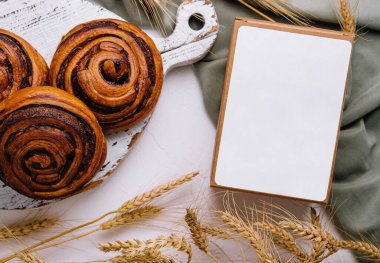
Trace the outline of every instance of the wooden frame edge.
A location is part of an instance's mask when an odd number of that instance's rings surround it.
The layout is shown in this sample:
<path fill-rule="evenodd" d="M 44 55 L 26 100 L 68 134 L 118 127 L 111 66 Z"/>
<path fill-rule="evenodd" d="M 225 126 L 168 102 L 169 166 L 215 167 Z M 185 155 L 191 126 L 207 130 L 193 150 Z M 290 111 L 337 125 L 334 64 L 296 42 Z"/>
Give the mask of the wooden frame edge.
<path fill-rule="evenodd" d="M 348 83 L 349 70 L 351 66 L 352 50 L 351 48 L 350 62 L 347 73 L 347 77 L 345 85 L 340 117 L 338 125 L 336 140 L 327 192 L 324 200 L 314 200 L 282 195 L 278 195 L 250 190 L 231 187 L 220 185 L 216 182 L 215 177 L 218 159 L 220 144 L 222 133 L 227 102 L 234 59 L 238 32 L 241 26 L 249 26 L 293 33 L 303 34 L 349 41 L 353 47 L 355 37 L 354 33 L 342 32 L 326 29 L 312 28 L 300 26 L 270 22 L 254 19 L 236 17 L 234 23 L 231 39 L 223 89 L 219 116 L 216 135 L 212 161 L 212 166 L 210 180 L 210 186 L 220 188 L 227 190 L 238 191 L 257 194 L 265 196 L 290 199 L 291 200 L 316 203 L 320 204 L 327 205 L 330 196 L 332 185 L 334 168 L 335 164 L 341 125 Z"/>

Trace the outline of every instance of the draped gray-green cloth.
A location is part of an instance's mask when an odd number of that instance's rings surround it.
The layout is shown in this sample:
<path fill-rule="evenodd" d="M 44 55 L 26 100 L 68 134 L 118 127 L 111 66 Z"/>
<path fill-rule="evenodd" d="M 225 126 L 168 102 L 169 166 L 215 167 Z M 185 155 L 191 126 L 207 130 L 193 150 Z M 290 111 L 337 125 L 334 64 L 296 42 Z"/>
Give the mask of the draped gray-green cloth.
<path fill-rule="evenodd" d="M 350 76 L 335 168 L 331 202 L 334 208 L 334 217 L 344 231 L 353 236 L 365 235 L 375 242 L 380 240 L 380 1 L 374 0 L 356 0 L 351 3 L 356 6 L 356 13 L 358 17 L 358 35 L 353 52 L 351 72 Z M 200 62 L 195 65 L 195 70 L 201 84 L 205 105 L 212 120 L 216 124 L 218 115 L 232 26 L 235 16 L 260 18 L 249 10 L 233 0 L 212 0 L 216 8 L 221 26 L 221 30 L 216 43 L 210 54 Z M 289 0 L 294 6 L 298 8 L 314 21 L 313 26 L 318 26 L 339 29 L 336 18 L 337 8 L 339 4 L 339 0 Z M 102 2 L 105 6 L 137 25 L 147 25 L 147 20 L 133 6 L 130 0 L 97 0 Z M 282 18 L 271 16 L 277 21 L 284 22 Z M 166 26 L 170 29 L 170 21 L 166 18 Z"/>

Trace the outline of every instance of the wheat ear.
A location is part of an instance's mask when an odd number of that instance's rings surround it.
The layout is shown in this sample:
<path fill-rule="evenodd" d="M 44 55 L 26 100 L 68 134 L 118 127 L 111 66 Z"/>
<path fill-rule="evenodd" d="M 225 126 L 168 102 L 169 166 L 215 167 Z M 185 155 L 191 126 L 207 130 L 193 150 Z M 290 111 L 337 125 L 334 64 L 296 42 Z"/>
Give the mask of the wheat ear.
<path fill-rule="evenodd" d="M 178 187 L 181 185 L 190 181 L 200 173 L 195 172 L 197 173 L 191 173 L 179 179 L 170 182 L 161 186 L 155 188 L 150 191 L 136 197 L 124 203 L 118 210 L 120 213 L 124 213 L 134 209 L 153 200 Z"/>
<path fill-rule="evenodd" d="M 187 208 L 186 210 L 185 221 L 187 224 L 190 230 L 191 234 L 191 236 L 196 246 L 202 251 L 206 253 L 208 252 L 208 248 L 209 242 L 206 235 L 205 234 L 202 230 L 201 225 L 197 217 L 196 213 L 193 209 Z"/>
<path fill-rule="evenodd" d="M 0 263 L 4 263 L 16 257 L 20 253 L 26 253 L 34 251 L 37 248 L 61 237 L 65 236 L 85 227 L 93 225 L 104 219 L 109 216 L 115 214 L 120 214 L 125 213 L 139 207 L 144 204 L 153 200 L 180 186 L 181 185 L 190 181 L 200 173 L 191 173 L 185 176 L 161 186 L 157 187 L 150 191 L 136 197 L 125 203 L 117 210 L 112 211 L 108 212 L 97 218 L 93 220 L 62 232 L 58 234 L 37 243 L 33 245 L 11 255 L 0 259 Z M 67 241 L 73 240 L 72 238 Z"/>
<path fill-rule="evenodd" d="M 312 248 L 309 262 L 319 262 L 323 260 L 323 256 L 326 250 L 326 242 L 319 242 L 315 240 L 312 240 Z M 310 212 L 310 216 L 311 224 L 317 229 L 322 229 L 322 225 L 319 216 L 314 208 L 311 208 Z"/>
<path fill-rule="evenodd" d="M 319 228 L 317 228 L 313 226 L 308 227 L 301 224 L 301 223 L 290 221 L 282 221 L 278 224 L 282 227 L 291 231 L 295 234 L 300 236 L 308 240 L 314 241 L 317 242 L 323 242 L 327 243 L 334 239 L 330 234 L 323 231 Z"/>
<path fill-rule="evenodd" d="M 376 260 L 380 261 L 380 249 L 371 244 L 365 243 L 366 242 L 352 241 L 345 240 L 341 241 L 337 241 L 335 245 L 336 246 L 343 249 L 346 249 L 362 253 L 363 254 L 367 255 Z"/>
<path fill-rule="evenodd" d="M 227 240 L 232 239 L 233 239 L 233 237 L 231 233 L 225 229 L 218 227 L 207 225 L 203 224 L 201 227 L 201 231 L 205 233 L 207 235 L 221 239 Z"/>
<path fill-rule="evenodd" d="M 107 242 L 99 244 L 99 250 L 103 251 L 104 252 L 109 252 L 120 251 L 124 249 L 136 248 L 140 248 L 138 247 L 142 246 L 143 242 L 139 240 L 130 240 L 126 241 L 116 240 L 118 241 L 111 242 Z"/>
<path fill-rule="evenodd" d="M 221 218 L 230 228 L 242 237 L 249 241 L 251 245 L 255 250 L 259 259 L 260 263 L 272 263 L 279 261 L 273 257 L 261 236 L 260 237 L 259 233 L 245 223 L 242 219 L 235 216 L 227 212 L 218 212 Z"/>
<path fill-rule="evenodd" d="M 162 211 L 162 208 L 155 206 L 146 206 L 144 207 L 138 208 L 129 212 L 124 213 L 113 218 L 101 224 L 98 228 L 98 229 L 103 231 L 122 226 L 135 221 L 139 219 L 147 218 L 155 215 Z"/>
<path fill-rule="evenodd" d="M 123 254 L 119 256 L 113 258 L 108 261 L 113 262 L 150 262 L 154 263 L 158 262 L 163 263 L 175 263 L 175 262 L 172 258 L 168 257 L 162 255 L 161 251 L 149 248 L 142 251 L 138 251 L 137 253 Z"/>
<path fill-rule="evenodd" d="M 307 240 L 309 240 L 313 243 L 321 243 L 321 250 L 324 248 L 330 251 L 329 255 L 323 256 L 323 254 L 317 253 L 312 251 L 311 259 L 306 262 L 311 262 L 313 263 L 323 261 L 326 257 L 330 256 L 339 250 L 339 248 L 336 243 L 336 239 L 329 233 L 324 231 L 316 225 L 306 226 L 303 225 L 299 222 L 293 221 L 283 221 L 279 222 L 280 226 L 291 231 L 296 235 L 298 235 Z"/>
<path fill-rule="evenodd" d="M 103 243 L 99 245 L 99 249 L 104 252 L 117 251 L 122 251 L 124 257 L 132 257 L 140 254 L 144 251 L 148 249 L 157 250 L 164 248 L 174 248 L 178 250 L 187 254 L 188 256 L 188 262 L 190 262 L 192 257 L 192 250 L 190 245 L 184 237 L 180 237 L 174 234 L 167 237 L 163 236 L 159 236 L 159 237 L 153 240 L 148 240 L 144 242 L 139 240 L 119 241 Z"/>
<path fill-rule="evenodd" d="M 312 262 L 319 262 L 327 257 L 332 255 L 340 249 L 346 249 L 356 251 L 362 253 L 380 261 L 380 249 L 371 244 L 363 242 L 357 241 L 350 241 L 346 240 L 340 241 L 336 240 L 331 234 L 323 231 L 318 227 L 313 226 L 309 227 L 304 226 L 300 223 L 287 221 L 283 221 L 279 223 L 283 227 L 290 230 L 296 234 L 314 242 L 319 242 L 324 244 L 326 249 L 330 250 L 330 254 L 324 257 L 322 257 Z"/>
<path fill-rule="evenodd" d="M 341 26 L 343 31 L 351 33 L 355 33 L 356 29 L 356 20 L 353 14 L 349 4 L 348 0 L 340 0 L 340 13 L 339 18 Z"/>
<path fill-rule="evenodd" d="M 45 263 L 45 261 L 29 254 L 23 253 L 17 255 L 18 259 L 19 259 L 24 262 L 29 263 Z"/>
<path fill-rule="evenodd" d="M 166 260 L 166 258 L 162 255 L 161 251 L 148 248 L 150 249 L 147 249 L 142 252 L 143 256 L 145 256 L 157 262 L 167 261 Z"/>
<path fill-rule="evenodd" d="M 212 258 L 215 262 L 219 262 L 219 261 L 209 250 L 209 241 L 207 235 L 203 232 L 202 227 L 200 221 L 199 221 L 195 210 L 188 208 L 186 210 L 185 221 L 187 224 L 190 230 L 191 236 L 194 243 L 198 248 Z"/>
<path fill-rule="evenodd" d="M 56 224 L 59 221 L 56 219 L 45 219 L 41 220 L 36 220 L 27 224 L 23 225 L 14 225 L 0 228 L 0 239 L 4 239 L 13 238 L 19 236 L 24 236 L 37 231 L 50 227 Z"/>
<path fill-rule="evenodd" d="M 192 257 L 192 250 L 190 244 L 188 243 L 184 237 L 181 237 L 174 234 L 171 234 L 169 237 L 165 237 L 161 236 L 154 240 L 149 240 L 145 242 L 145 245 L 149 248 L 155 249 L 168 248 L 175 248 L 179 251 L 186 253 L 188 256 L 188 262 L 190 262 Z"/>
<path fill-rule="evenodd" d="M 162 256 L 161 258 L 152 258 L 146 255 L 138 255 L 133 257 L 129 257 L 125 255 L 121 255 L 113 258 L 109 260 L 109 262 L 114 263 L 124 263 L 128 262 L 141 263 L 175 263 L 175 261 L 174 259 Z"/>
<path fill-rule="evenodd" d="M 306 253 L 303 249 L 299 247 L 294 238 L 293 235 L 288 232 L 282 228 L 274 224 L 269 223 L 265 222 L 258 222 L 254 223 L 254 225 L 263 230 L 270 233 L 273 240 L 273 243 L 282 248 L 288 251 L 298 258 L 300 260 L 303 262 L 309 259 L 308 255 Z"/>

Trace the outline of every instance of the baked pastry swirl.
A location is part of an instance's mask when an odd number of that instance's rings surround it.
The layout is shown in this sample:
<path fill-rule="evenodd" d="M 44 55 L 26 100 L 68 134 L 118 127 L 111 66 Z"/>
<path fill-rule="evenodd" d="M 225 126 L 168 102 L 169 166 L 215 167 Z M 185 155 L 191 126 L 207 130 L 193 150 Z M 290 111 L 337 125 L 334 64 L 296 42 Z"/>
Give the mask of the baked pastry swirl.
<path fill-rule="evenodd" d="M 100 126 L 95 117 L 85 104 L 78 99 L 64 91 L 53 87 L 34 87 L 21 90 L 12 96 L 0 103 L 0 178 L 4 183 L 23 195 L 37 199 L 51 199 L 65 197 L 79 190 L 94 177 L 101 167 L 106 158 L 106 142 Z"/>
<path fill-rule="evenodd" d="M 20 37 L 8 31 L 0 29 L 0 101 L 1 101 L 16 91 L 23 88 L 33 86 L 39 86 L 47 84 L 48 78 L 48 67 L 45 61 L 39 53 L 26 41 Z"/>
<path fill-rule="evenodd" d="M 113 19 L 91 21 L 77 26 L 64 36 L 56 51 L 51 64 L 50 78 L 52 85 L 63 89 L 79 98 L 92 110 L 104 129 L 116 131 L 127 129 L 145 118 L 153 109 L 160 95 L 163 79 L 163 69 L 161 56 L 154 43 L 141 29 L 129 23 Z"/>

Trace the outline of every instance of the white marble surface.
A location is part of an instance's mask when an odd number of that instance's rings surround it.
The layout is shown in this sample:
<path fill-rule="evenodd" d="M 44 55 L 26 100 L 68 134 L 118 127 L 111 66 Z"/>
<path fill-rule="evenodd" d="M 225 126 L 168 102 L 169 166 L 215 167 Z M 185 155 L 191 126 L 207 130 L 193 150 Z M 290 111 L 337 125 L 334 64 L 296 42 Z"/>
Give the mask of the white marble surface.
<path fill-rule="evenodd" d="M 186 67 L 170 72 L 165 81 L 162 95 L 150 122 L 139 140 L 127 157 L 109 180 L 94 191 L 77 196 L 58 203 L 46 208 L 29 211 L 0 211 L 0 224 L 8 224 L 18 222 L 26 218 L 33 218 L 43 216 L 58 216 L 61 221 L 60 225 L 64 227 L 74 226 L 119 206 L 124 201 L 157 185 L 192 171 L 201 171 L 200 177 L 190 184 L 157 201 L 169 209 L 161 216 L 151 221 L 106 233 L 102 233 L 52 249 L 39 253 L 49 262 L 80 262 L 104 258 L 103 254 L 97 251 L 96 245 L 100 242 L 122 239 L 140 238 L 144 239 L 154 237 L 160 233 L 172 230 L 182 230 L 183 224 L 180 219 L 184 214 L 184 209 L 188 206 L 208 206 L 211 210 L 222 206 L 220 201 L 215 201 L 216 190 L 209 188 L 209 178 L 215 133 L 215 129 L 208 117 L 203 104 L 200 86 L 191 67 Z M 307 205 L 291 201 L 264 198 L 253 194 L 240 194 L 235 196 L 240 202 L 244 199 L 247 205 L 263 200 L 281 204 L 298 214 L 305 214 L 309 211 Z M 0 257 L 18 249 L 58 232 L 57 229 L 51 229 L 35 237 L 9 243 L 5 242 L 0 242 Z M 222 242 L 218 245 L 232 258 L 228 259 L 214 246 L 215 254 L 221 258 L 221 262 L 242 262 L 239 249 L 235 244 L 228 242 Z M 348 253 L 339 253 L 326 262 L 355 262 Z M 199 251 L 194 251 L 195 255 L 192 262 L 213 262 Z M 250 257 L 248 262 L 256 262 L 255 257 Z"/>

